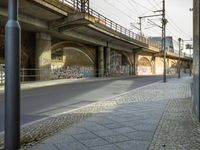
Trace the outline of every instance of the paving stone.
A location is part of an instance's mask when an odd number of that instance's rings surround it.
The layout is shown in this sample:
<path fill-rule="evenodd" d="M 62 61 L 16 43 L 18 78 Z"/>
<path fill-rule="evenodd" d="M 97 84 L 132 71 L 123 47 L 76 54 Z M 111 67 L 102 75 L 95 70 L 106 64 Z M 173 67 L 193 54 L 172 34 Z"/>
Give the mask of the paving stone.
<path fill-rule="evenodd" d="M 87 107 L 81 108 L 69 114 L 65 114 L 36 124 L 23 129 L 22 132 L 22 138 L 29 139 L 41 139 L 46 136 L 65 128 L 62 132 L 59 132 L 60 136 L 56 135 L 31 148 L 44 147 L 49 147 L 48 149 L 54 148 L 61 149 L 80 150 L 78 149 L 113 150 L 123 149 L 126 150 L 144 150 L 149 148 L 153 150 L 161 150 L 165 144 L 168 149 L 190 149 L 195 150 L 200 148 L 200 129 L 199 124 L 192 119 L 190 114 L 191 98 L 190 100 L 191 95 L 189 82 L 188 78 L 182 78 L 178 80 L 170 81 L 164 84 L 162 83 L 156 83 L 132 90 L 128 93 L 106 101 L 102 101 L 94 103 Z M 156 133 L 150 146 L 152 135 L 156 130 Z"/>
<path fill-rule="evenodd" d="M 75 141 L 75 139 L 71 136 L 69 136 L 65 134 L 58 134 L 56 135 L 55 135 L 52 137 L 44 141 L 43 143 L 51 144 L 52 143 L 56 144 L 57 143 L 69 143 Z"/>
<path fill-rule="evenodd" d="M 122 150 L 120 148 L 114 145 L 103 145 L 105 146 L 100 146 L 89 148 L 92 150 Z"/>
<path fill-rule="evenodd" d="M 84 133 L 88 132 L 86 129 L 77 127 L 70 127 L 72 128 L 68 128 L 63 131 L 63 133 L 65 133 L 71 135 Z"/>
<path fill-rule="evenodd" d="M 150 150 L 170 149 L 197 150 L 199 149 L 200 145 L 200 140 L 199 141 L 196 139 L 200 139 L 200 126 L 199 122 L 193 118 L 193 116 L 190 110 L 191 110 L 191 102 L 192 104 L 191 98 L 188 98 L 184 99 L 176 99 L 170 100 L 170 101 L 167 106 L 167 109 L 163 115 L 150 147 Z"/>
<path fill-rule="evenodd" d="M 157 126 L 154 124 L 145 124 L 147 125 L 143 124 L 137 124 L 139 125 L 135 125 L 134 128 L 135 130 L 140 131 L 147 131 L 152 132 L 156 130 Z"/>
<path fill-rule="evenodd" d="M 123 134 L 124 132 L 124 134 L 127 133 L 135 131 L 133 128 L 127 127 L 123 127 L 114 129 L 111 130 L 117 133 Z"/>
<path fill-rule="evenodd" d="M 125 125 L 118 123 L 114 122 L 116 123 L 104 124 L 103 126 L 109 129 L 112 129 L 121 128 Z"/>
<path fill-rule="evenodd" d="M 101 125 L 105 125 L 114 123 L 114 121 L 109 119 L 101 119 L 103 120 L 99 120 L 97 123 Z"/>
<path fill-rule="evenodd" d="M 75 142 L 65 143 L 57 143 L 56 146 L 58 150 L 86 150 L 89 149 L 82 144 L 78 142 L 73 141 Z"/>
<path fill-rule="evenodd" d="M 129 141 L 130 139 L 129 138 L 125 136 L 120 134 L 121 135 L 117 135 L 102 137 L 110 143 L 116 143 L 125 141 Z"/>
<path fill-rule="evenodd" d="M 107 130 L 109 129 L 101 125 L 98 125 L 94 126 L 86 127 L 84 128 L 92 132 L 106 130 Z"/>
<path fill-rule="evenodd" d="M 50 143 L 46 144 L 46 143 L 42 144 L 36 146 L 32 148 L 29 149 L 31 150 L 58 150 L 56 146 L 54 144 Z"/>
<path fill-rule="evenodd" d="M 115 135 L 119 135 L 119 133 L 108 129 L 109 130 L 97 131 L 93 133 L 101 137 L 110 136 Z"/>
<path fill-rule="evenodd" d="M 101 146 L 109 144 L 108 142 L 101 138 L 96 138 L 96 139 L 82 140 L 80 140 L 80 142 L 88 147 Z"/>
<path fill-rule="evenodd" d="M 96 135 L 90 132 L 85 133 L 79 134 L 71 135 L 78 140 L 85 140 L 98 138 Z"/>
<path fill-rule="evenodd" d="M 143 141 L 139 141 L 133 140 L 134 141 L 129 141 L 117 143 L 116 145 L 120 147 L 121 149 L 126 150 L 148 150 L 148 148 L 150 144 L 150 142 Z"/>
<path fill-rule="evenodd" d="M 151 143 L 153 136 L 154 132 L 142 131 L 134 131 L 136 132 L 132 132 L 124 134 L 126 136 L 130 138 L 131 139 L 145 141 L 150 141 Z"/>

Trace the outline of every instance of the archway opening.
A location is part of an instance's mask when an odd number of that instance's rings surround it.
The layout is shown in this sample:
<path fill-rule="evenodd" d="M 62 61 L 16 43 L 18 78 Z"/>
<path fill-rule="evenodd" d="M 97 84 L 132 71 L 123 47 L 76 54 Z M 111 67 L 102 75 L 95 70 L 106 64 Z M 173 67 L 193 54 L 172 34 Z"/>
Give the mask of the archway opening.
<path fill-rule="evenodd" d="M 65 47 L 57 49 L 53 51 L 52 52 L 52 64 L 51 62 L 52 78 L 55 79 L 62 79 L 81 78 L 86 78 L 93 77 L 95 76 L 94 63 L 88 54 L 83 50 L 78 48 L 72 47 Z"/>
<path fill-rule="evenodd" d="M 152 74 L 152 70 L 151 63 L 147 58 L 143 57 L 139 59 L 138 64 L 138 75 L 151 75 Z"/>
<path fill-rule="evenodd" d="M 120 51 L 111 50 L 111 75 L 114 76 L 129 76 L 131 74 L 132 70 L 132 66 L 128 57 L 128 56 L 123 53 L 118 52 Z"/>

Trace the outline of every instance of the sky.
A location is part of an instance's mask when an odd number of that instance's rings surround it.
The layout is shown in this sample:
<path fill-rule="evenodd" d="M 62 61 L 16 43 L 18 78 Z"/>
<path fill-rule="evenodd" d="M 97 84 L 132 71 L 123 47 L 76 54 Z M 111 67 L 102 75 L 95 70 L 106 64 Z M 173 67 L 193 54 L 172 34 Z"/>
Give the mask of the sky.
<path fill-rule="evenodd" d="M 155 13 L 152 11 L 161 10 L 162 8 L 162 0 L 90 0 L 90 7 L 100 13 L 104 15 L 119 24 L 131 30 L 136 33 L 139 33 L 139 30 L 134 27 L 130 25 L 132 23 L 134 26 L 139 27 L 138 23 L 139 21 L 138 17 L 140 16 L 153 15 L 158 14 L 160 13 Z M 192 0 L 165 0 L 166 2 L 166 18 L 168 21 L 166 28 L 166 35 L 169 36 L 173 36 L 174 42 L 177 43 L 179 37 L 185 40 L 190 40 L 192 37 L 192 12 L 188 9 L 192 8 L 193 2 Z M 150 21 L 152 21 L 158 25 L 161 25 L 161 17 L 154 17 L 152 18 L 142 19 L 142 32 L 146 37 L 157 36 L 161 36 L 161 28 L 158 27 L 154 25 L 151 25 Z"/>

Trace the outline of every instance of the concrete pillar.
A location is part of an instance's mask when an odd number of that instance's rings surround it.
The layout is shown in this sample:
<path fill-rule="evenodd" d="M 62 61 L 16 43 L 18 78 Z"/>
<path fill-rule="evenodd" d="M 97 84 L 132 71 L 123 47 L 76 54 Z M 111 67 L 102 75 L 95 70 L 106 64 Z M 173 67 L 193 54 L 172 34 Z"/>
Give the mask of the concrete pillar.
<path fill-rule="evenodd" d="M 36 69 L 39 69 L 36 71 L 37 79 L 38 80 L 46 80 L 50 79 L 51 63 L 51 35 L 44 33 L 36 33 Z"/>
<path fill-rule="evenodd" d="M 134 53 L 134 58 L 133 71 L 133 75 L 138 75 L 138 57 L 139 57 L 137 53 Z"/>
<path fill-rule="evenodd" d="M 156 73 L 156 62 L 154 61 L 156 61 L 154 56 L 152 56 L 152 63 L 151 61 L 152 67 L 152 74 L 155 75 Z"/>
<path fill-rule="evenodd" d="M 68 57 L 67 59 L 68 54 L 66 49 L 63 49 L 63 62 L 65 67 L 66 65 L 66 64 Z"/>
<path fill-rule="evenodd" d="M 111 62 L 110 55 L 110 49 L 108 46 L 105 50 L 106 54 L 106 62 L 105 71 L 105 75 L 108 76 L 110 75 Z"/>
<path fill-rule="evenodd" d="M 98 77 L 103 77 L 104 73 L 104 47 L 98 47 L 98 72 L 97 70 L 98 74 Z"/>

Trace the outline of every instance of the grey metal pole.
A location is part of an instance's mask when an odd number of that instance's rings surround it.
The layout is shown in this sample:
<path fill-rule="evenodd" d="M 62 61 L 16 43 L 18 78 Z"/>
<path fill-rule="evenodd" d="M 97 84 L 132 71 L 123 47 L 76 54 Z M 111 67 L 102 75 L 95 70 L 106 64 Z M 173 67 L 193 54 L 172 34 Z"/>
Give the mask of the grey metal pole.
<path fill-rule="evenodd" d="M 191 48 L 192 48 L 190 44 L 190 50 L 189 48 L 190 52 L 190 71 L 189 76 L 193 75 L 192 74 L 192 61 Z"/>
<path fill-rule="evenodd" d="M 165 17 L 165 0 L 163 0 L 163 5 L 162 20 L 162 34 L 163 40 L 162 38 L 163 42 L 162 40 L 163 55 L 163 57 L 164 61 L 163 59 L 164 65 L 163 78 L 163 82 L 166 82 L 166 25 L 167 21 Z"/>
<path fill-rule="evenodd" d="M 18 0 L 8 0 L 8 20 L 5 29 L 5 65 L 6 63 L 5 70 L 5 76 L 6 74 L 5 83 L 5 149 L 8 150 L 15 150 L 20 148 L 20 80 L 19 76 L 20 64 L 19 65 L 20 57 L 20 49 L 21 35 L 21 31 L 20 26 L 18 20 Z"/>
<path fill-rule="evenodd" d="M 139 28 L 141 35 L 142 33 L 142 17 L 139 17 Z"/>
<path fill-rule="evenodd" d="M 179 54 L 178 67 L 178 78 L 180 78 L 180 60 L 181 48 L 180 43 L 181 45 L 181 38 L 178 38 L 179 44 Z"/>

